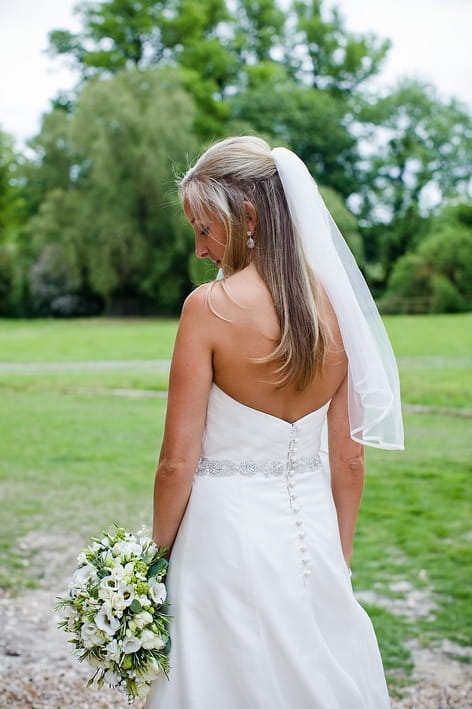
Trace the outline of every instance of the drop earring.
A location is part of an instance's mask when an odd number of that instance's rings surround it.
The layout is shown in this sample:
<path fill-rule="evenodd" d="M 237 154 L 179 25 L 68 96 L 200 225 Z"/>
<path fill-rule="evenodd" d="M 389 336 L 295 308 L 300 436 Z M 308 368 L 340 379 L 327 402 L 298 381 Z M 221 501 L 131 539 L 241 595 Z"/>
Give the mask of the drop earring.
<path fill-rule="evenodd" d="M 247 246 L 249 249 L 253 249 L 255 245 L 255 240 L 254 242 L 253 234 L 251 231 L 247 231 Z"/>

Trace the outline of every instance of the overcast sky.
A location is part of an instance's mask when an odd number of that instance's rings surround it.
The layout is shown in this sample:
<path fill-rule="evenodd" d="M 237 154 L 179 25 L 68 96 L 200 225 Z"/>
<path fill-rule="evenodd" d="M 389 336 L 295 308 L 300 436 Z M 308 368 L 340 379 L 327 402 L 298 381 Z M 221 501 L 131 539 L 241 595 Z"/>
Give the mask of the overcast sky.
<path fill-rule="evenodd" d="M 472 107 L 471 47 L 472 0 L 325 0 L 327 5 L 337 5 L 346 18 L 348 29 L 357 32 L 371 32 L 394 41 L 383 72 L 376 82 L 376 86 L 387 87 L 400 76 L 416 76 L 435 84 L 443 97 L 454 95 Z M 41 113 L 49 109 L 49 101 L 61 89 L 72 88 L 77 77 L 65 68 L 63 59 L 49 60 L 44 53 L 47 43 L 47 33 L 54 28 L 78 29 L 77 21 L 71 11 L 77 0 L 0 0 L 0 128 L 14 135 L 20 143 L 39 131 Z"/>

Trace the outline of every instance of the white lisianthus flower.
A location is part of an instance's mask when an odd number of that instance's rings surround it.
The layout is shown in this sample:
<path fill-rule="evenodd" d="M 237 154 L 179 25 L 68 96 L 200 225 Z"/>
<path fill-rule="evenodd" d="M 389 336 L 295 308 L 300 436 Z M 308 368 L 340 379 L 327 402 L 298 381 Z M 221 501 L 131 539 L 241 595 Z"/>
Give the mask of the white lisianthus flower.
<path fill-rule="evenodd" d="M 141 629 L 153 622 L 153 616 L 149 612 L 145 611 L 141 611 L 141 612 L 135 615 L 133 619 L 136 626 Z"/>
<path fill-rule="evenodd" d="M 167 594 L 166 588 L 164 584 L 159 582 L 154 578 L 149 579 L 149 594 L 153 602 L 158 605 L 162 603 L 166 600 Z"/>
<path fill-rule="evenodd" d="M 94 620 L 97 627 L 101 630 L 108 634 L 109 636 L 113 636 L 120 626 L 120 622 L 112 613 L 111 608 L 105 603 L 95 616 Z"/>
<path fill-rule="evenodd" d="M 155 648 L 156 635 L 155 636 L 154 632 L 148 629 L 144 629 L 141 633 L 141 644 L 143 648 L 147 650 L 151 650 Z"/>
<path fill-rule="evenodd" d="M 77 587 L 81 587 L 87 583 L 89 579 L 96 580 L 97 576 L 96 570 L 94 566 L 86 564 L 78 568 L 73 574 L 73 582 Z"/>
<path fill-rule="evenodd" d="M 104 675 L 104 680 L 108 685 L 115 686 L 120 683 L 121 677 L 111 670 L 107 670 L 107 671 Z"/>
<path fill-rule="evenodd" d="M 126 573 L 125 568 L 119 561 L 120 560 L 115 560 L 115 562 L 113 566 L 110 570 L 110 576 L 119 581 L 123 581 Z"/>
<path fill-rule="evenodd" d="M 105 576 L 101 581 L 99 586 L 98 597 L 104 601 L 112 604 L 114 598 L 119 589 L 121 582 L 111 576 Z"/>
<path fill-rule="evenodd" d="M 131 635 L 124 638 L 121 643 L 122 650 L 125 654 L 129 654 L 137 652 L 141 647 L 141 643 L 140 639 L 135 636 Z"/>
<path fill-rule="evenodd" d="M 104 643 L 103 635 L 100 632 L 96 625 L 91 623 L 87 623 L 82 626 L 81 631 L 81 637 L 84 647 L 88 649 L 100 645 Z"/>
<path fill-rule="evenodd" d="M 133 586 L 130 584 L 125 586 L 120 585 L 116 593 L 111 600 L 113 607 L 118 611 L 122 611 L 129 607 L 135 598 L 135 594 Z"/>
<path fill-rule="evenodd" d="M 164 603 L 166 596 L 165 585 L 159 581 L 165 576 L 167 565 L 163 551 L 157 547 L 143 528 L 136 536 L 118 526 L 114 532 L 103 532 L 103 538 L 93 542 L 78 555 L 74 575 L 68 589 L 67 597 L 59 599 L 58 610 L 63 606 L 61 626 L 74 636 L 73 642 L 79 659 L 84 659 L 97 670 L 94 676 L 128 695 L 130 701 L 138 693 L 147 692 L 149 682 L 169 669 L 169 660 L 162 650 L 168 641 L 166 629 L 169 620 L 164 609 L 160 611 L 158 606 Z M 161 571 L 150 579 L 148 575 L 158 562 Z"/>

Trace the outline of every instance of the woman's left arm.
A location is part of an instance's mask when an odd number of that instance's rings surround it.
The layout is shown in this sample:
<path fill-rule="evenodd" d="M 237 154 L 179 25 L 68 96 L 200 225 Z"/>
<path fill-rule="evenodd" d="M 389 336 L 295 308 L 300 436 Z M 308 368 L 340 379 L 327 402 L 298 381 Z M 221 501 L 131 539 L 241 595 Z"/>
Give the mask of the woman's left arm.
<path fill-rule="evenodd" d="M 206 304 L 206 285 L 194 291 L 185 301 L 177 334 L 171 365 L 165 431 L 155 479 L 154 494 L 153 539 L 159 546 L 171 549 L 187 505 L 191 491 L 193 478 L 200 454 L 202 435 L 204 429 L 208 396 L 213 377 L 212 365 L 211 314 Z"/>

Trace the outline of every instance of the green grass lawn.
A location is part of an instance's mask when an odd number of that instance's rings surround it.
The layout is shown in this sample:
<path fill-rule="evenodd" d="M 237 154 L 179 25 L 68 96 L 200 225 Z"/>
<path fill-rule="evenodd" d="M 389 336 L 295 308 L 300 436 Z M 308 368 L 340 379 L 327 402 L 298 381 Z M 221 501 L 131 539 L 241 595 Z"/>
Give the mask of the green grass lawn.
<path fill-rule="evenodd" d="M 134 528 L 150 521 L 153 478 L 162 429 L 166 400 L 156 395 L 167 387 L 167 371 L 155 361 L 170 358 L 176 327 L 176 321 L 86 319 L 66 321 L 0 321 L 0 394 L 1 398 L 0 443 L 0 585 L 11 589 L 37 584 L 49 571 L 32 564 L 21 540 L 51 532 L 83 541 L 115 520 Z M 355 589 L 370 589 L 392 601 L 402 595 L 391 587 L 393 582 L 403 581 L 428 594 L 437 606 L 432 615 L 408 621 L 393 614 L 388 607 L 369 606 L 392 683 L 400 681 L 410 665 L 404 642 L 413 636 L 426 644 L 442 638 L 472 646 L 470 479 L 472 463 L 471 418 L 439 413 L 405 413 L 406 452 L 367 451 L 368 472 L 353 561 Z M 444 316 L 401 316 L 385 318 L 399 362 L 404 403 L 460 410 L 472 409 L 472 314 Z M 104 360 L 123 361 L 114 369 L 88 369 L 80 366 L 53 371 L 41 369 L 6 371 L 1 363 L 95 362 Z M 155 391 L 156 397 L 118 395 L 116 389 Z"/>

